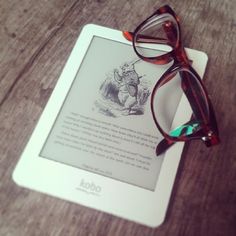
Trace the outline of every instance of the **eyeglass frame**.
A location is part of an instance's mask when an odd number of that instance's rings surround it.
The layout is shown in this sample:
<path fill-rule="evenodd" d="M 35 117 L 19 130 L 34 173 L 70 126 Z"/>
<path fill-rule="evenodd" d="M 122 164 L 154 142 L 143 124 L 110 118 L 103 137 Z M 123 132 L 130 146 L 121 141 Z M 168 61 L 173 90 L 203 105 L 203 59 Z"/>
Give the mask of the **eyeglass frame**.
<path fill-rule="evenodd" d="M 133 48 L 136 53 L 142 60 L 159 65 L 163 65 L 173 61 L 173 65 L 162 75 L 155 85 L 151 94 L 151 110 L 154 122 L 156 126 L 164 138 L 157 146 L 156 151 L 157 156 L 167 150 L 170 146 L 176 142 L 181 141 L 187 141 L 195 139 L 200 139 L 204 142 L 207 147 L 215 145 L 220 142 L 219 137 L 219 133 L 216 119 L 214 110 L 206 89 L 198 73 L 194 70 L 182 44 L 181 33 L 180 25 L 178 17 L 169 5 L 165 5 L 157 10 L 137 27 L 134 32 L 123 31 L 123 35 L 127 40 L 132 41 Z M 190 135 L 185 136 L 175 137 L 171 136 L 164 131 L 159 124 L 156 118 L 154 110 L 154 100 L 155 94 L 158 88 L 163 81 L 167 80 L 165 83 L 174 78 L 167 78 L 176 72 L 181 72 L 181 69 L 184 69 L 189 72 L 193 74 L 197 81 L 200 85 L 207 101 L 209 110 L 209 117 L 203 117 L 206 122 L 202 125 L 200 130 Z M 153 18 L 161 15 L 162 14 L 170 14 L 175 20 L 176 26 L 169 24 L 170 25 L 163 25 L 163 27 L 172 27 L 172 29 L 167 28 L 164 30 L 169 30 L 166 33 L 169 41 L 164 42 L 160 37 L 158 44 L 164 44 L 171 45 L 172 49 L 171 51 L 159 56 L 151 57 L 146 57 L 139 53 L 135 46 L 136 40 L 137 35 L 140 30 L 144 26 Z M 185 75 L 180 73 L 182 86 L 184 92 L 192 108 L 194 116 L 195 115 L 194 110 L 194 104 L 200 100 L 197 96 L 193 96 L 188 93 L 184 88 L 185 86 L 186 90 L 191 84 L 191 80 L 188 80 L 189 84 L 187 84 L 187 79 L 182 77 Z M 143 36 L 143 37 L 141 42 L 156 43 L 154 42 L 150 42 L 150 40 L 159 39 L 147 36 Z M 174 30 L 177 25 L 177 31 L 178 35 L 176 35 Z M 171 42 L 171 36 L 173 40 Z M 175 39 L 172 37 L 176 37 Z"/>

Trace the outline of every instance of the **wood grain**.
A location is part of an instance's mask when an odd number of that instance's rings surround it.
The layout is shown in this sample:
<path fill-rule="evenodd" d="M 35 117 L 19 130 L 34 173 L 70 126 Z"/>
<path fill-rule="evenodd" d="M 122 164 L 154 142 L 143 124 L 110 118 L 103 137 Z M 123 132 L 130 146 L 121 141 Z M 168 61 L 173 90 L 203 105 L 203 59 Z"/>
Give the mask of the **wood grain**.
<path fill-rule="evenodd" d="M 38 1 L 34 0 L 12 1 L 0 0 L 0 151 L 0 235 L 9 236 L 21 236 L 52 235 L 58 236 L 71 235 L 88 236 L 97 235 L 122 236 L 126 235 L 131 236 L 177 235 L 182 236 L 236 236 L 236 89 L 236 44 L 236 2 L 232 0 L 219 1 L 201 0 L 162 1 L 112 0 L 89 1 L 62 0 Z M 178 172 L 165 222 L 160 227 L 153 229 L 84 207 L 16 186 L 11 179 L 11 174 L 28 139 L 54 87 L 73 46 L 83 26 L 88 23 L 94 23 L 114 28 L 131 30 L 160 6 L 166 3 L 170 4 L 180 16 L 183 35 L 185 46 L 207 52 L 209 61 L 204 80 L 212 99 L 217 115 L 221 137 L 221 144 L 216 147 L 209 149 L 199 142 L 192 142 L 186 145 Z"/>

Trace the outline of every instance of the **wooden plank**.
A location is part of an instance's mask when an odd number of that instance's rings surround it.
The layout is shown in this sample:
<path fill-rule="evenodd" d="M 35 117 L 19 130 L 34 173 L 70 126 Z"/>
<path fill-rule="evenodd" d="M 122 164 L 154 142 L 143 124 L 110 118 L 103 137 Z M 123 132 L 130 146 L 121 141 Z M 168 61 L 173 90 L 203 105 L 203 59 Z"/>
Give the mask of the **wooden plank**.
<path fill-rule="evenodd" d="M 0 100 L 2 101 L 0 111 L 0 235 L 110 235 L 114 236 L 133 235 L 138 236 L 149 235 L 186 235 L 190 236 L 197 235 L 236 235 L 235 221 L 236 217 L 236 135 L 235 108 L 236 102 L 235 57 L 236 47 L 234 43 L 236 39 L 236 33 L 235 4 L 233 0 L 219 1 L 202 0 L 178 1 L 171 1 L 173 7 L 180 16 L 184 41 L 186 46 L 207 52 L 209 56 L 209 62 L 205 78 L 206 85 L 212 97 L 218 119 L 222 142 L 219 146 L 208 149 L 200 142 L 193 142 L 185 148 L 168 211 L 164 224 L 156 229 L 146 227 L 78 205 L 18 187 L 11 181 L 11 174 L 22 151 L 47 101 L 80 31 L 85 23 L 95 23 L 114 28 L 131 30 L 165 1 L 114 1 L 34 1 L 25 0 L 20 2 L 1 1 L 0 6 L 0 23 L 4 26 L 0 32 Z"/>
<path fill-rule="evenodd" d="M 1 73 L 0 88 L 0 104 L 2 104 L 11 91 L 13 86 L 30 67 L 38 55 L 53 35 L 58 31 L 67 15 L 74 6 L 74 1 L 52 1 L 45 7 L 44 3 L 39 1 L 32 4 L 27 0 L 20 3 L 9 1 L 2 3 L 0 9 L 0 22 L 3 27 L 1 28 L 0 59 L 0 69 Z"/>

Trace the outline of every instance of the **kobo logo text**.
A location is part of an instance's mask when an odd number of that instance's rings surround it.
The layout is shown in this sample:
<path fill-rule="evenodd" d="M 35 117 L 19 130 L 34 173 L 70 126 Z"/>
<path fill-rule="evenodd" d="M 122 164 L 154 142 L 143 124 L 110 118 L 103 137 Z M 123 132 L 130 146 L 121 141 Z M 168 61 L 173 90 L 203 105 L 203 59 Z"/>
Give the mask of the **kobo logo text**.
<path fill-rule="evenodd" d="M 98 185 L 96 185 L 92 182 L 86 182 L 83 178 L 80 183 L 80 187 L 86 190 L 91 193 L 97 193 L 97 194 L 101 192 L 102 188 Z"/>

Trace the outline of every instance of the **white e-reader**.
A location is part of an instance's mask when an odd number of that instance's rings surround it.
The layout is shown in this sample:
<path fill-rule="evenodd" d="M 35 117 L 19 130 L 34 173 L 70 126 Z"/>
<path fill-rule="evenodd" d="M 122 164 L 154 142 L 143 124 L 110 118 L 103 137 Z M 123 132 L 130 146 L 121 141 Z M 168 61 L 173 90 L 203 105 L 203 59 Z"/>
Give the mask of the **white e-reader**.
<path fill-rule="evenodd" d="M 84 27 L 75 45 L 51 96 L 22 154 L 13 174 L 14 181 L 21 186 L 89 207 L 148 226 L 155 227 L 161 224 L 164 220 L 184 144 L 181 142 L 174 145 L 161 156 L 156 156 L 155 150 L 162 137 L 155 125 L 151 114 L 150 103 L 150 95 L 155 84 L 164 72 L 170 67 L 171 63 L 164 65 L 155 65 L 139 59 L 133 50 L 132 43 L 126 40 L 120 31 L 91 24 Z M 168 113 L 170 118 L 167 122 L 179 121 L 191 118 L 191 110 L 181 93 L 177 93 L 171 101 L 171 109 L 162 111 Z M 207 57 L 205 53 L 190 49 L 186 49 L 188 56 L 193 62 L 193 66 L 202 78 L 207 62 Z M 127 81 L 130 77 L 137 84 L 131 88 L 127 85 Z M 152 50 L 163 52 L 165 48 L 160 46 Z"/>

